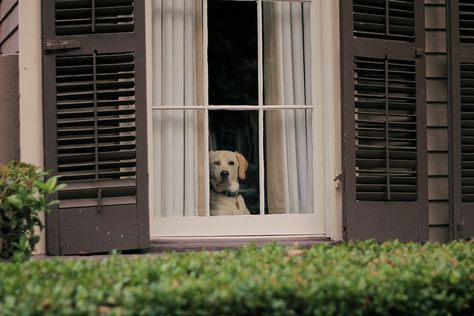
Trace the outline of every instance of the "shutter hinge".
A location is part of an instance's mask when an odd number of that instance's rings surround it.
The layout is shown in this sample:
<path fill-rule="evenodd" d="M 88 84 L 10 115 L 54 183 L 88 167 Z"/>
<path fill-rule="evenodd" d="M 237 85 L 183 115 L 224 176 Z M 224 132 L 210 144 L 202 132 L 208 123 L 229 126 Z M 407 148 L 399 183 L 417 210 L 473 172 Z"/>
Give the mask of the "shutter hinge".
<path fill-rule="evenodd" d="M 463 231 L 464 221 L 461 221 L 463 222 L 457 224 L 456 226 L 457 232 L 457 238 L 460 239 L 458 238 L 463 238 Z"/>
<path fill-rule="evenodd" d="M 97 214 L 100 214 L 102 211 L 102 188 L 99 188 L 97 192 Z"/>
<path fill-rule="evenodd" d="M 74 49 L 78 49 L 82 47 L 80 41 L 74 40 L 66 40 L 60 41 L 52 40 L 48 40 L 43 42 L 43 48 L 46 53 L 54 53 L 58 51 Z"/>
<path fill-rule="evenodd" d="M 336 189 L 339 189 L 341 186 L 341 184 L 344 185 L 344 174 L 342 173 L 338 173 L 340 174 L 337 174 L 333 180 L 335 183 Z"/>
<path fill-rule="evenodd" d="M 414 57 L 417 58 L 422 58 L 424 54 L 424 49 L 422 48 L 415 48 L 414 53 Z"/>

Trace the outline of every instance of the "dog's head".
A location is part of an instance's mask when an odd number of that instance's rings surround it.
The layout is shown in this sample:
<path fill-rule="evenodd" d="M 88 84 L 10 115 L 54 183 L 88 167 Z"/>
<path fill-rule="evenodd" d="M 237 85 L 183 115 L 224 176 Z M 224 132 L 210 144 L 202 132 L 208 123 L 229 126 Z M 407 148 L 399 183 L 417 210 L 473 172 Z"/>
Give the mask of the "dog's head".
<path fill-rule="evenodd" d="M 221 150 L 217 151 L 210 151 L 209 153 L 210 177 L 211 185 L 216 192 L 222 192 L 229 191 L 236 192 L 239 188 L 238 179 L 245 180 L 248 167 L 248 163 L 244 156 L 238 152 L 234 152 L 225 150 Z"/>

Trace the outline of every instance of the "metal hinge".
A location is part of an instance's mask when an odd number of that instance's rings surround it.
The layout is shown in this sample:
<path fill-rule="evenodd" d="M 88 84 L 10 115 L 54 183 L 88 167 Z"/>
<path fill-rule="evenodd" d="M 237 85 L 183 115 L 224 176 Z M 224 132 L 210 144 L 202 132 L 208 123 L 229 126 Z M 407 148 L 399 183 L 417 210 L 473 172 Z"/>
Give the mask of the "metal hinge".
<path fill-rule="evenodd" d="M 77 49 L 81 48 L 81 44 L 79 41 L 75 40 L 67 40 L 59 41 L 53 40 L 50 40 L 43 42 L 43 48 L 46 53 L 54 53 L 58 51 L 68 50 L 73 49 Z"/>
<path fill-rule="evenodd" d="M 415 48 L 414 53 L 414 57 L 416 58 L 420 58 L 424 56 L 424 49 L 422 48 Z"/>
<path fill-rule="evenodd" d="M 456 226 L 457 232 L 457 238 L 462 238 L 463 236 L 463 231 L 464 221 L 461 221 L 463 222 L 457 224 Z"/>
<path fill-rule="evenodd" d="M 342 173 L 338 173 L 340 174 L 337 174 L 333 180 L 335 183 L 337 189 L 339 189 L 341 186 L 341 184 L 344 185 L 344 174 Z"/>

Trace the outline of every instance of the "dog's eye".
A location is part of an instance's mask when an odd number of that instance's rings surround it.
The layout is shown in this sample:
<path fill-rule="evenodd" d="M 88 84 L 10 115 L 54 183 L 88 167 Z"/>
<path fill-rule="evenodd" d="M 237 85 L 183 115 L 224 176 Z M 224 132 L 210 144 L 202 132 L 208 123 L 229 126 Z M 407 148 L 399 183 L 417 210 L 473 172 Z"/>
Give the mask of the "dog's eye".
<path fill-rule="evenodd" d="M 233 166 L 235 163 L 234 161 L 229 161 L 229 165 Z"/>
<path fill-rule="evenodd" d="M 213 164 L 216 165 L 220 165 L 220 162 L 218 161 L 214 161 Z"/>

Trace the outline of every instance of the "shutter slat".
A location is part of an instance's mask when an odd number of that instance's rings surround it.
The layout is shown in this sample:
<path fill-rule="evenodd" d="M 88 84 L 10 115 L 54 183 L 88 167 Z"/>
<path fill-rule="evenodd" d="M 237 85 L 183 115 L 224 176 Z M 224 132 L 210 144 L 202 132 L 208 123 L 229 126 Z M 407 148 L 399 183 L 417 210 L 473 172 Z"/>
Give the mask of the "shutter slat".
<path fill-rule="evenodd" d="M 134 77 L 134 73 L 130 71 L 127 72 L 123 71 L 119 73 L 114 72 L 110 73 L 101 73 L 97 74 L 98 81 L 105 80 L 129 79 Z M 62 80 L 67 80 L 68 82 L 79 81 L 85 81 L 92 82 L 93 80 L 92 76 L 87 73 L 85 74 L 72 75 L 68 74 L 67 76 L 57 76 L 57 82 L 60 83 L 64 81 Z"/>
<path fill-rule="evenodd" d="M 369 192 L 371 193 L 362 192 L 358 192 L 357 195 L 357 199 L 361 200 L 372 201 L 386 201 L 387 197 L 387 193 L 377 193 Z M 398 201 L 403 202 L 407 202 L 415 200 L 417 198 L 416 194 L 412 193 L 402 193 L 392 192 L 391 195 L 392 196 Z"/>
<path fill-rule="evenodd" d="M 414 0 L 408 1 L 400 1 L 394 0 L 379 1 L 353 0 L 353 33 L 355 37 L 376 38 L 412 42 L 414 42 L 415 34 Z M 388 6 L 385 2 L 388 1 Z"/>
<path fill-rule="evenodd" d="M 114 116 L 112 117 L 99 117 L 97 120 L 99 125 L 104 126 L 109 126 L 124 123 L 133 123 L 136 119 L 132 116 L 124 116 L 126 117 L 118 116 Z M 94 124 L 94 120 L 89 118 L 81 119 L 58 119 L 58 128 L 62 128 L 75 126 L 80 127 L 85 126 L 89 126 Z"/>
<path fill-rule="evenodd" d="M 61 200 L 59 203 L 59 209 L 76 208 L 95 207 L 99 205 L 98 199 L 72 199 L 70 200 Z M 136 197 L 132 196 L 123 196 L 125 197 L 102 198 L 100 204 L 102 206 L 108 206 L 136 204 L 137 202 Z"/>
<path fill-rule="evenodd" d="M 417 136 L 415 63 L 401 60 L 355 57 L 354 62 L 354 109 L 356 160 L 356 195 L 358 200 L 365 201 L 407 201 L 417 199 L 417 184 L 412 182 L 417 175 Z M 359 179 L 361 176 L 365 184 L 371 176 L 378 185 L 360 185 Z M 400 191 L 399 187 L 403 187 L 407 194 L 392 194 Z"/>
<path fill-rule="evenodd" d="M 78 127 L 80 128 L 74 127 L 65 127 L 67 128 L 58 129 L 58 133 L 57 133 L 59 137 L 65 137 L 67 136 L 72 137 L 77 136 L 94 134 L 96 128 Z M 97 130 L 99 135 L 102 135 L 118 133 L 124 133 L 135 132 L 136 129 L 135 126 L 127 126 L 123 127 L 109 127 L 103 128 L 99 127 Z"/>
<path fill-rule="evenodd" d="M 109 33 L 134 32 L 134 0 L 102 1 L 97 0 L 93 2 L 90 0 L 88 1 L 56 1 L 55 14 L 55 27 L 56 35 L 60 36 L 71 35 L 77 35 L 101 33 Z"/>
<path fill-rule="evenodd" d="M 58 154 L 58 163 L 70 163 L 79 162 L 94 161 L 95 157 L 95 153 L 71 153 L 67 154 Z M 99 160 L 113 160 L 132 159 L 136 158 L 136 150 L 120 150 L 122 151 L 102 152 L 98 153 Z"/>
<path fill-rule="evenodd" d="M 133 170 L 129 171 L 105 171 L 99 172 L 97 177 L 97 173 L 93 172 L 63 172 L 62 181 L 90 180 L 98 179 L 96 180 L 111 178 L 123 179 L 125 177 L 134 177 L 137 173 Z M 64 200 L 66 199 L 61 199 L 60 202 Z"/>
<path fill-rule="evenodd" d="M 118 188 L 122 188 L 124 187 L 129 188 L 135 186 L 135 180 L 125 180 L 121 181 L 113 180 L 108 181 L 101 181 L 87 182 L 69 183 L 66 187 L 62 188 L 60 192 L 71 192 L 83 190 L 88 190 L 102 188 L 113 190 Z"/>
<path fill-rule="evenodd" d="M 69 100 L 65 101 L 58 101 L 57 104 L 57 108 L 59 109 L 70 108 L 81 108 L 94 106 L 94 104 L 93 100 Z M 121 98 L 120 100 L 114 99 L 116 100 L 98 100 L 97 103 L 99 107 L 106 106 L 118 106 L 116 107 L 123 105 L 134 105 L 136 101 L 132 98 L 128 98 L 128 99 Z"/>
<path fill-rule="evenodd" d="M 474 72 L 474 63 L 469 63 L 465 62 L 460 64 L 460 118 L 462 130 L 460 140 L 461 138 L 461 181 L 462 185 L 461 190 L 461 198 L 464 203 L 474 202 L 474 197 L 472 188 L 474 175 L 474 109 L 473 105 L 474 99 Z M 466 13 L 461 10 L 467 10 L 466 6 L 460 5 L 460 10 L 461 16 Z M 474 7 L 471 7 L 473 13 L 472 18 L 474 21 Z M 461 32 L 461 41 L 463 40 L 462 31 Z M 466 42 L 466 38 L 464 36 L 464 42 Z M 474 28 L 472 30 L 474 33 Z"/>
<path fill-rule="evenodd" d="M 135 94 L 134 57 L 132 53 L 119 53 L 117 54 L 104 54 L 69 56 L 60 56 L 56 57 L 57 71 L 56 76 L 57 122 L 57 133 L 58 173 L 62 183 L 71 183 L 84 182 L 89 183 L 93 180 L 102 181 L 101 190 L 105 192 L 111 188 L 104 187 L 103 179 L 117 179 L 117 181 L 125 181 L 130 188 L 130 179 L 135 179 L 136 175 Z M 70 205 L 85 207 L 90 206 L 92 200 L 83 197 L 93 191 L 90 187 L 85 194 L 81 188 L 76 192 L 72 189 L 59 194 L 60 208 Z M 128 199 L 122 199 L 121 192 L 127 195 L 137 189 L 135 183 L 130 190 L 116 190 L 114 197 L 119 200 L 112 205 L 117 205 Z M 68 198 L 75 201 L 71 204 L 67 203 Z M 108 12 L 112 8 L 108 7 L 104 11 Z M 81 205 L 80 201 L 86 203 Z"/>
<path fill-rule="evenodd" d="M 460 43 L 473 44 L 474 42 L 474 6 L 472 1 L 464 0 L 459 0 L 459 27 Z"/>
<path fill-rule="evenodd" d="M 135 145 L 133 144 L 111 144 L 107 143 L 105 144 L 100 144 L 94 145 L 96 144 L 72 145 L 66 145 L 58 146 L 58 153 L 61 154 L 87 152 L 94 152 L 95 148 L 98 148 L 99 152 L 107 152 L 114 151 L 127 150 L 134 149 Z M 59 170 L 62 166 L 58 166 Z"/>
<path fill-rule="evenodd" d="M 83 190 L 71 192 L 60 192 L 59 195 L 63 200 L 92 199 L 97 199 L 97 189 L 90 189 L 88 190 Z M 131 187 L 118 188 L 110 189 L 106 189 L 102 190 L 101 195 L 102 198 L 110 198 L 121 197 L 133 197 L 136 193 L 135 188 Z"/>
<path fill-rule="evenodd" d="M 58 145 L 60 146 L 77 144 L 77 145 L 90 143 L 95 141 L 93 136 L 91 137 L 59 137 L 58 140 Z M 115 136 L 103 137 L 99 137 L 98 140 L 99 143 L 110 142 L 126 142 L 135 141 L 135 136 L 133 135 L 128 135 L 130 136 L 125 135 L 117 136 L 113 135 Z"/>
<path fill-rule="evenodd" d="M 85 108 L 77 110 L 77 109 L 58 110 L 58 118 L 70 118 L 85 117 L 89 117 L 94 116 L 94 108 Z M 128 115 L 132 115 L 136 112 L 134 108 L 130 108 L 118 109 L 111 107 L 112 108 L 106 107 L 108 108 L 101 108 L 97 112 L 97 116 L 107 116 Z"/>

